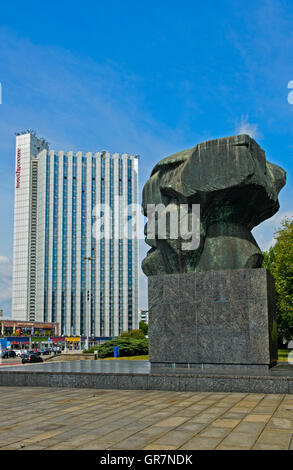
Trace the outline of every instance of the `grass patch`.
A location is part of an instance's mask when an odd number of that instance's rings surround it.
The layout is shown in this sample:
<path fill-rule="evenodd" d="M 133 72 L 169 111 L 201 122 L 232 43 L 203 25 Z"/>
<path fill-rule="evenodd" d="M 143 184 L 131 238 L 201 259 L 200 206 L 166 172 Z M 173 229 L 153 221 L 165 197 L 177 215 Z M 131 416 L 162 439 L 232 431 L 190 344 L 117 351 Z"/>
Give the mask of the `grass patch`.
<path fill-rule="evenodd" d="M 149 355 L 141 355 L 137 356 L 128 356 L 116 358 L 113 357 L 99 358 L 99 360 L 149 360 Z M 288 354 L 293 350 L 291 349 L 279 349 L 278 352 L 278 360 L 281 361 L 287 362 L 288 358 Z"/>
<path fill-rule="evenodd" d="M 288 354 L 293 350 L 291 349 L 279 349 L 278 352 L 278 360 L 281 361 L 287 362 L 288 360 Z"/>
<path fill-rule="evenodd" d="M 128 356 L 116 358 L 113 357 L 99 358 L 99 360 L 149 360 L 149 355 L 140 355 L 136 356 Z M 278 352 L 278 360 L 281 361 L 287 362 L 288 358 L 288 354 L 293 350 L 291 349 L 279 349 Z"/>
<path fill-rule="evenodd" d="M 113 357 L 99 358 L 99 360 L 149 360 L 149 356 L 147 355 L 140 355 L 138 356 L 128 356 L 116 358 Z"/>
<path fill-rule="evenodd" d="M 128 356 L 116 358 L 113 357 L 99 358 L 99 360 L 149 360 L 149 355 L 141 355 L 137 356 Z M 278 360 L 281 361 L 287 362 L 288 358 L 288 355 L 293 349 L 279 349 L 278 352 Z"/>

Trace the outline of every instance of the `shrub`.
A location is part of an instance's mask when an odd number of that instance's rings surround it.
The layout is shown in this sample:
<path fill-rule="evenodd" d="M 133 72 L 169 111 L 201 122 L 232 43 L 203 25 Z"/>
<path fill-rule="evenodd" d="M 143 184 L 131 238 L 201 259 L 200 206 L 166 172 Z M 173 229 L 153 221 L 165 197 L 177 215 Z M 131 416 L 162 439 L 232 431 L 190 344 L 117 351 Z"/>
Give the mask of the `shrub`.
<path fill-rule="evenodd" d="M 89 353 L 93 353 L 99 348 L 96 346 L 94 346 L 92 347 L 87 350 L 83 350 L 82 352 L 86 354 Z"/>
<path fill-rule="evenodd" d="M 139 329 L 143 331 L 144 335 L 147 336 L 148 334 L 148 329 L 149 331 L 148 324 L 143 321 L 140 321 L 139 324 Z"/>
<path fill-rule="evenodd" d="M 136 339 L 144 339 L 145 337 L 144 332 L 140 329 L 136 329 L 138 330 L 132 329 L 134 330 L 126 331 L 122 332 L 120 335 L 121 338 L 126 337 Z"/>
<path fill-rule="evenodd" d="M 115 339 L 107 341 L 101 345 L 96 348 L 98 352 L 98 356 L 101 358 L 109 357 L 113 357 L 114 353 L 114 347 L 119 346 L 120 350 L 120 356 L 122 357 L 133 356 L 144 355 L 148 354 L 148 340 L 145 338 L 139 339 L 135 339 L 128 337 L 120 337 Z"/>

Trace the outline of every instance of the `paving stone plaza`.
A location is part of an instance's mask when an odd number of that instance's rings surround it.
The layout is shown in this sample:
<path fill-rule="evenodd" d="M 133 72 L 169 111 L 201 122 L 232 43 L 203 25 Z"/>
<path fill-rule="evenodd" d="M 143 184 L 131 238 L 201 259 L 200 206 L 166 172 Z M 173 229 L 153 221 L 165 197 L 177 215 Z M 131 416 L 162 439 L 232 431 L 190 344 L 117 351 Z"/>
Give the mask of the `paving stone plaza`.
<path fill-rule="evenodd" d="M 236 449 L 275 450 L 293 449 L 293 395 L 232 393 L 148 391 L 106 390 L 29 387 L 0 387 L 0 450 L 66 450 L 70 449 L 91 450 L 191 450 L 203 449 L 230 450 Z"/>

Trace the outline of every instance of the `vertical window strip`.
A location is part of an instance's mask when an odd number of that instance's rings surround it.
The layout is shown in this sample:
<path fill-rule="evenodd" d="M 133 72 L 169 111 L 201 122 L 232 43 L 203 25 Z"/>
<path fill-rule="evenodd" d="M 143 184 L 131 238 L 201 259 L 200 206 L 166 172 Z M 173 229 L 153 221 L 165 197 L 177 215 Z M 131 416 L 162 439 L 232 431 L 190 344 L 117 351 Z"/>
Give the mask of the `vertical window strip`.
<path fill-rule="evenodd" d="M 73 155 L 72 160 L 72 235 L 71 258 L 71 323 L 70 328 L 71 334 L 75 334 L 76 307 L 76 217 L 77 195 L 77 160 L 75 155 Z"/>
<path fill-rule="evenodd" d="M 133 291 L 132 286 L 132 272 L 133 268 L 132 251 L 132 226 L 129 222 L 128 227 L 128 329 L 132 329 L 133 325 L 133 320 L 132 322 L 133 317 L 132 294 Z M 127 177 L 128 197 L 127 197 L 129 206 L 132 203 L 133 198 L 132 189 L 132 160 L 128 158 L 127 165 Z"/>
<path fill-rule="evenodd" d="M 67 264 L 67 208 L 68 184 L 68 159 L 66 155 L 64 155 L 63 160 L 63 210 L 62 233 L 62 283 L 61 306 L 61 333 L 65 335 L 66 327 L 66 310 L 67 300 L 66 296 L 67 282 L 66 276 Z"/>
<path fill-rule="evenodd" d="M 80 328 L 81 334 L 85 334 L 86 307 L 87 297 L 86 288 L 86 264 L 88 262 L 84 259 L 86 255 L 86 219 L 87 215 L 86 200 L 86 160 L 84 156 L 82 156 L 82 186 L 81 209 L 81 279 L 80 316 Z"/>
<path fill-rule="evenodd" d="M 110 298 L 109 307 L 109 328 L 110 336 L 114 336 L 114 310 L 113 305 L 114 297 L 113 274 L 113 248 L 114 240 L 113 242 L 114 228 L 114 216 L 113 209 L 114 187 L 113 175 L 114 167 L 114 161 L 112 157 L 110 157 L 110 179 L 109 183 L 110 189 L 110 209 L 112 213 L 111 230 L 111 238 L 109 241 L 109 294 Z"/>
<path fill-rule="evenodd" d="M 104 316 L 105 298 L 104 299 L 105 287 L 105 240 L 102 236 L 100 239 L 100 333 L 102 337 L 105 333 Z M 101 164 L 101 171 L 100 194 L 100 199 L 101 205 L 105 204 L 105 162 L 104 155 L 102 155 L 100 160 Z M 100 217 L 103 217 L 103 213 L 104 212 L 100 211 Z"/>
<path fill-rule="evenodd" d="M 97 255 L 95 252 L 95 240 L 91 232 L 91 251 L 93 259 L 91 262 L 91 302 L 90 307 L 91 315 L 90 334 L 95 331 L 95 313 L 96 315 L 95 309 L 96 301 L 95 303 L 96 295 L 95 285 L 96 273 L 96 264 L 95 259 Z M 91 213 L 92 221 L 91 228 L 94 222 L 93 213 L 96 203 L 96 161 L 95 157 L 92 157 L 92 181 L 91 204 Z"/>
<path fill-rule="evenodd" d="M 48 278 L 49 244 L 49 214 L 50 192 L 50 158 L 47 153 L 46 160 L 46 185 L 45 208 L 45 248 L 44 271 L 44 321 L 47 322 L 48 320 Z"/>
<path fill-rule="evenodd" d="M 118 184 L 119 202 L 120 205 L 119 210 L 119 218 L 120 216 L 119 225 L 119 230 L 118 253 L 118 264 L 119 300 L 119 335 L 123 330 L 123 240 L 121 239 L 122 233 L 122 222 L 121 218 L 123 207 L 122 203 L 123 189 L 123 161 L 120 156 L 119 161 L 119 180 Z"/>
<path fill-rule="evenodd" d="M 52 322 L 57 322 L 57 260 L 58 238 L 58 199 L 59 177 L 59 163 L 58 156 L 54 154 L 54 177 L 53 192 L 54 190 L 53 197 L 53 252 L 52 256 L 53 260 L 52 275 L 52 309 L 51 313 L 52 317 Z"/>

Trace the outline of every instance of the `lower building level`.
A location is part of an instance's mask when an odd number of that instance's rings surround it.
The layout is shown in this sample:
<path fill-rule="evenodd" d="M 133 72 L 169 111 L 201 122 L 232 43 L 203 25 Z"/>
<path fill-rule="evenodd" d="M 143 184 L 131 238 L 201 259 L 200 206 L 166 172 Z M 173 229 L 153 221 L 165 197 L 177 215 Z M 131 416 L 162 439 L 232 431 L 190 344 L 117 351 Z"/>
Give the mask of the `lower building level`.
<path fill-rule="evenodd" d="M 12 335 L 16 337 L 29 336 L 58 336 L 60 333 L 59 328 L 59 324 L 57 323 L 22 321 L 8 319 L 0 320 L 0 328 L 1 336 L 10 336 Z"/>

